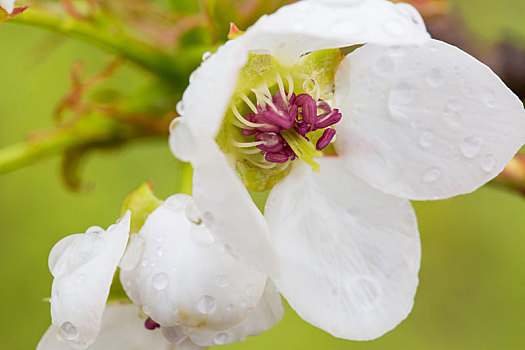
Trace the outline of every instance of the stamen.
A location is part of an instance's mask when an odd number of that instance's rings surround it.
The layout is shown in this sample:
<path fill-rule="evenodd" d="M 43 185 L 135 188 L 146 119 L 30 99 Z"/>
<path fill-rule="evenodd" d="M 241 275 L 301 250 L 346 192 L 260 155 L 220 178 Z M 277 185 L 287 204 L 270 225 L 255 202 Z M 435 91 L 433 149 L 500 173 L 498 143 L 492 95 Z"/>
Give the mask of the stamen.
<path fill-rule="evenodd" d="M 335 129 L 330 128 L 326 128 L 328 129 L 325 129 L 322 135 L 318 140 L 316 144 L 316 149 L 319 151 L 323 150 L 326 147 L 330 144 L 332 140 L 336 133 Z"/>
<path fill-rule="evenodd" d="M 253 128 L 241 123 L 237 120 L 233 120 L 232 123 L 234 125 L 240 128 L 245 129 L 253 130 L 255 128 Z"/>
<path fill-rule="evenodd" d="M 245 142 L 240 142 L 233 140 L 232 141 L 232 145 L 236 146 L 234 147 L 244 148 L 255 147 L 266 143 L 264 142 L 266 141 Z"/>
<path fill-rule="evenodd" d="M 144 324 L 145 328 L 149 330 L 153 330 L 160 327 L 160 324 L 159 324 L 153 320 L 149 317 L 148 317 L 145 322 Z"/>
<path fill-rule="evenodd" d="M 240 93 L 239 95 L 249 107 L 254 113 L 258 113 L 256 106 L 253 103 L 244 93 Z"/>
<path fill-rule="evenodd" d="M 259 148 L 256 148 L 252 149 L 241 149 L 240 151 L 245 154 L 254 154 L 261 153 L 261 150 Z"/>
<path fill-rule="evenodd" d="M 249 162 L 261 168 L 266 169 L 270 169 L 274 168 L 277 164 L 273 163 L 268 164 L 264 164 L 262 163 L 256 162 L 250 159 L 248 159 Z"/>
<path fill-rule="evenodd" d="M 277 81 L 283 102 L 288 109 L 289 104 L 288 102 L 288 98 L 285 98 L 286 95 L 283 82 L 281 77 L 279 73 L 277 73 Z"/>
<path fill-rule="evenodd" d="M 287 99 L 290 100 L 293 94 L 294 88 L 294 83 L 292 78 L 290 74 L 287 74 L 286 78 L 288 83 L 288 92 Z"/>
<path fill-rule="evenodd" d="M 241 116 L 235 104 L 232 104 L 231 108 L 234 115 L 240 122 L 249 127 L 256 128 L 268 126 L 265 124 L 261 124 L 253 123 L 247 120 Z"/>
<path fill-rule="evenodd" d="M 263 100 L 260 95 L 261 95 L 261 91 L 258 90 L 260 89 L 253 89 L 252 87 L 251 91 L 255 94 L 257 102 L 257 105 L 261 106 L 261 108 L 266 109 L 266 104 Z"/>

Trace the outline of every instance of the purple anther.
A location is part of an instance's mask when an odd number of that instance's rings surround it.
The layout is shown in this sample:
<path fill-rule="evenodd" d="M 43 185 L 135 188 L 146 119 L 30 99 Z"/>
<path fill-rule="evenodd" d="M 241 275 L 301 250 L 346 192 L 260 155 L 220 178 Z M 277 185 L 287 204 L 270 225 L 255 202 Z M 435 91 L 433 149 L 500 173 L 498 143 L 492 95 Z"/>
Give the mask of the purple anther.
<path fill-rule="evenodd" d="M 257 146 L 257 147 L 263 151 L 272 153 L 281 151 L 284 147 L 284 139 L 281 135 L 274 133 L 260 133 L 255 136 L 255 141 L 262 141 L 265 143 Z"/>
<path fill-rule="evenodd" d="M 251 136 L 257 133 L 258 131 L 254 129 L 242 129 L 242 134 L 245 136 Z"/>
<path fill-rule="evenodd" d="M 334 109 L 332 112 L 322 114 L 322 115 L 318 116 L 315 122 L 315 129 L 322 129 L 337 123 L 341 120 L 342 116 L 338 109 Z"/>
<path fill-rule="evenodd" d="M 280 126 L 282 129 L 286 130 L 290 129 L 293 125 L 295 121 L 295 118 L 289 115 L 287 112 L 283 111 L 276 112 L 272 110 L 269 110 L 262 113 L 264 119 L 268 120 L 272 124 Z"/>
<path fill-rule="evenodd" d="M 303 121 L 307 123 L 310 128 L 310 131 L 313 130 L 314 125 L 317 114 L 317 106 L 315 100 L 310 96 L 306 94 L 300 94 L 297 98 L 297 102 L 296 102 L 298 106 L 302 107 L 302 117 Z"/>
<path fill-rule="evenodd" d="M 145 328 L 149 330 L 153 330 L 160 327 L 160 324 L 159 324 L 153 320 L 149 317 L 148 317 L 145 322 L 144 324 Z"/>
<path fill-rule="evenodd" d="M 288 161 L 289 160 L 289 156 L 283 152 L 284 153 L 278 152 L 280 153 L 266 153 L 265 156 L 266 161 L 274 163 L 284 163 Z"/>
<path fill-rule="evenodd" d="M 328 128 L 326 129 L 325 129 L 322 135 L 318 140 L 316 144 L 316 149 L 320 151 L 322 150 L 329 145 L 336 133 L 335 129 Z"/>

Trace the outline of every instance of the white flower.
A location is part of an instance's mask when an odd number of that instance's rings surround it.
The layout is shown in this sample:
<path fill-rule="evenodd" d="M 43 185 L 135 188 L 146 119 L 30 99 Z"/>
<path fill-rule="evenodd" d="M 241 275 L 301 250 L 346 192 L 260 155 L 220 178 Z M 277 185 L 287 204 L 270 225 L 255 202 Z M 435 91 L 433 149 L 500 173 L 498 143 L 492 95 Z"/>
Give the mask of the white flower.
<path fill-rule="evenodd" d="M 11 14 L 13 12 L 15 4 L 15 0 L 0 0 L 0 7 L 4 9 L 8 14 Z"/>
<path fill-rule="evenodd" d="M 203 220 L 217 238 L 246 260 L 271 274 L 278 289 L 304 319 L 338 337 L 360 340 L 373 339 L 394 328 L 411 310 L 418 282 L 420 245 L 416 219 L 409 200 L 440 199 L 471 192 L 497 175 L 525 141 L 525 117 L 522 103 L 489 68 L 455 47 L 430 38 L 419 14 L 411 6 L 380 0 L 320 0 L 297 2 L 261 19 L 243 35 L 226 43 L 194 72 L 179 108 L 184 116 L 174 121 L 170 142 L 174 154 L 182 160 L 191 161 L 194 171 L 194 199 L 203 213 Z M 262 217 L 242 183 L 250 186 L 272 188 Z M 339 61 L 332 57 L 321 49 L 344 48 L 363 44 Z M 316 149 L 327 148 L 329 156 L 320 157 Z M 323 140 L 315 143 L 321 132 Z"/>
<path fill-rule="evenodd" d="M 130 226 L 130 212 L 106 231 L 99 227 L 91 227 L 86 233 L 69 236 L 58 242 L 52 250 L 49 259 L 50 269 L 54 277 L 51 302 L 52 325 L 39 344 L 39 350 L 54 350 L 58 347 L 66 349 L 76 348 L 85 349 L 129 348 L 139 336 L 141 342 L 134 345 L 138 349 L 162 348 L 169 349 L 201 349 L 207 346 L 235 342 L 260 333 L 272 327 L 282 316 L 283 310 L 279 293 L 265 275 L 239 262 L 221 247 L 213 242 L 213 238 L 202 223 L 198 211 L 190 197 L 185 195 L 174 195 L 149 215 L 140 233 L 131 235 L 127 249 Z M 135 306 L 118 304 L 105 309 L 111 283 L 117 266 L 120 266 L 122 284 Z M 145 332 L 152 332 L 144 337 Z"/>

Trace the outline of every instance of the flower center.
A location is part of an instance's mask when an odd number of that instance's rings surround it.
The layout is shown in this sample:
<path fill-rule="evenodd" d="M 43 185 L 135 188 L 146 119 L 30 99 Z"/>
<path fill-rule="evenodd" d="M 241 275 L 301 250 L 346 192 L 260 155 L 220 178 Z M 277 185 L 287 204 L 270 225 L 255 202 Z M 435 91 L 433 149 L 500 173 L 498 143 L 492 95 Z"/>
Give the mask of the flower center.
<path fill-rule="evenodd" d="M 236 118 L 234 124 L 242 130 L 242 134 L 246 137 L 254 137 L 248 142 L 241 142 L 233 140 L 232 144 L 248 155 L 260 155 L 252 159 L 253 164 L 262 168 L 272 168 L 280 164 L 300 158 L 318 172 L 320 168 L 313 158 L 322 156 L 322 152 L 334 139 L 336 131 L 330 127 L 338 122 L 342 116 L 338 109 L 334 109 L 325 101 L 319 98 L 315 99 L 307 93 L 295 94 L 292 76 L 287 76 L 288 89 L 286 89 L 280 74 L 277 74 L 278 91 L 273 95 L 267 84 L 252 90 L 256 98 L 255 104 L 243 93 L 239 94 L 240 99 L 248 106 L 251 111 L 243 116 L 239 112 L 235 103 L 231 106 L 232 112 Z M 314 93 L 319 90 L 314 80 L 309 78 L 304 85 L 314 82 Z"/>
<path fill-rule="evenodd" d="M 328 153 L 336 153 L 331 145 L 335 138 L 336 131 L 331 127 L 341 120 L 342 116 L 338 109 L 333 108 L 333 84 L 335 72 L 342 57 L 340 50 L 322 50 L 303 55 L 293 67 L 283 67 L 272 55 L 258 54 L 251 54 L 247 63 L 241 70 L 238 82 L 223 123 L 216 140 L 223 151 L 235 161 L 236 170 L 247 187 L 252 190 L 263 191 L 271 188 L 291 171 L 290 164 L 298 159 L 308 164 L 317 172 L 321 170 L 319 164 L 313 159 Z"/>

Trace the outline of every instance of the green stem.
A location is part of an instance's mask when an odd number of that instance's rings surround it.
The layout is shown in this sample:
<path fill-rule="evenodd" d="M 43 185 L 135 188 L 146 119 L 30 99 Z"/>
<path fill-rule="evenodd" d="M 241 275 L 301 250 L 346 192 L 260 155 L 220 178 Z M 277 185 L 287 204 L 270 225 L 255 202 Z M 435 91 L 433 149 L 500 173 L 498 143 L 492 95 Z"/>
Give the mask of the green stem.
<path fill-rule="evenodd" d="M 191 195 L 192 193 L 193 180 L 192 182 L 193 175 L 193 169 L 190 163 L 181 163 L 180 172 L 179 180 L 180 178 L 180 180 L 178 188 L 176 192 Z"/>
<path fill-rule="evenodd" d="M 66 17 L 62 17 L 33 10 L 11 19 L 8 23 L 27 25 L 43 29 L 60 34 L 82 41 L 106 51 L 119 55 L 131 61 L 181 89 L 185 88 L 187 84 L 187 76 L 189 71 L 197 66 L 202 54 L 206 48 L 197 49 L 196 52 L 188 52 L 176 56 L 167 54 L 159 49 L 119 33 L 110 33 L 103 28 L 97 27 L 96 23 L 82 22 Z"/>

